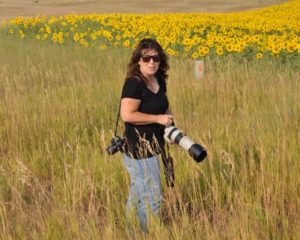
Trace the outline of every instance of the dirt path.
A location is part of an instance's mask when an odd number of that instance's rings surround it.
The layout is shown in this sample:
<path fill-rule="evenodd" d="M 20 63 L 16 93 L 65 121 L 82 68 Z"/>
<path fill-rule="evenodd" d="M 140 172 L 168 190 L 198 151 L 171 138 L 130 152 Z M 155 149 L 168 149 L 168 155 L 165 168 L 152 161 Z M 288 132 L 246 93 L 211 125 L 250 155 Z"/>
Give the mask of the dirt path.
<path fill-rule="evenodd" d="M 31 16 L 35 16 L 39 14 L 44 15 L 62 15 L 72 13 L 111 13 L 115 12 L 124 13 L 138 13 L 161 12 L 231 12 L 259 8 L 280 3 L 286 1 L 280 0 L 254 0 L 250 1 L 238 0 L 162 0 L 164 1 L 156 0 L 149 1 L 139 0 L 89 0 L 0 0 L 0 21 L 10 19 L 18 16 L 22 16 L 26 17 Z"/>

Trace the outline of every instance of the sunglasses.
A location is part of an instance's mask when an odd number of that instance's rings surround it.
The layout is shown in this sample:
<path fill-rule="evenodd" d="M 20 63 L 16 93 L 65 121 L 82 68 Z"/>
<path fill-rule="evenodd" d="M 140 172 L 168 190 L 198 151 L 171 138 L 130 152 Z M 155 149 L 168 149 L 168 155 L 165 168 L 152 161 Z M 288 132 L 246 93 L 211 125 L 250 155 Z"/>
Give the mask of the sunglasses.
<path fill-rule="evenodd" d="M 158 55 L 149 56 L 151 55 L 144 55 L 146 56 L 141 56 L 142 60 L 142 61 L 147 63 L 150 62 L 151 58 L 153 61 L 154 62 L 160 62 L 160 56 Z"/>

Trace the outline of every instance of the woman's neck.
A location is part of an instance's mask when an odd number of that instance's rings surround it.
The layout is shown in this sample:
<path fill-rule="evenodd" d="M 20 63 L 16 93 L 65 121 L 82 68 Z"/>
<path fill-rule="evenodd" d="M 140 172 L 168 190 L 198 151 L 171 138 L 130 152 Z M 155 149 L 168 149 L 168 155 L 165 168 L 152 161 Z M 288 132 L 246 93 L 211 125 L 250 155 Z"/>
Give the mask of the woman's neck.
<path fill-rule="evenodd" d="M 156 80 L 156 79 L 155 75 L 145 75 L 143 74 L 145 78 L 146 78 L 149 83 L 151 82 L 155 82 Z"/>

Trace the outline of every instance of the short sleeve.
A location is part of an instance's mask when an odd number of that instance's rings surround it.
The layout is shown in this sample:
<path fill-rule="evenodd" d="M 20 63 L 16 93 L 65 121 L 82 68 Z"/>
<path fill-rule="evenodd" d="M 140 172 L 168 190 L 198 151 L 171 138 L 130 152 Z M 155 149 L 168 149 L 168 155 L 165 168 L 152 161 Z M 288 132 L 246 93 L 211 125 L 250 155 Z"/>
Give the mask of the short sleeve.
<path fill-rule="evenodd" d="M 137 78 L 133 77 L 132 78 L 128 78 L 124 84 L 122 92 L 122 98 L 126 98 L 141 99 L 141 80 Z"/>

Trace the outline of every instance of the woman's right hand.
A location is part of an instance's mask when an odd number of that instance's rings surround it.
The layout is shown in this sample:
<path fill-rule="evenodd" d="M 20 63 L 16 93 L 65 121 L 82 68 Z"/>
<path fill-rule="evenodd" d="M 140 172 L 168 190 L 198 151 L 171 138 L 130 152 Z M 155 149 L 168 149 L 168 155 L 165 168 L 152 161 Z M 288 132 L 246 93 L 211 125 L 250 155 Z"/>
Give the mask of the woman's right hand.
<path fill-rule="evenodd" d="M 161 115 L 157 115 L 157 120 L 158 124 L 166 126 L 170 126 L 173 122 L 173 116 L 168 114 L 159 114 Z"/>

